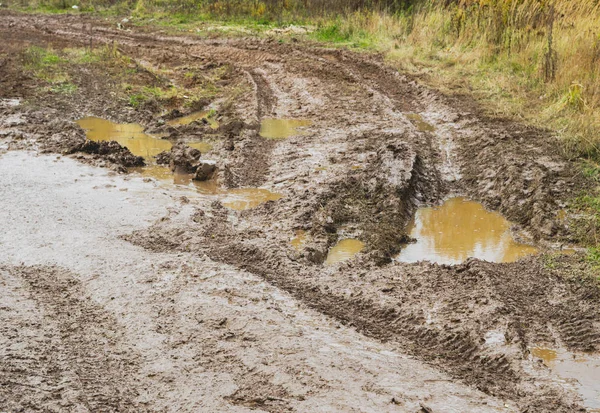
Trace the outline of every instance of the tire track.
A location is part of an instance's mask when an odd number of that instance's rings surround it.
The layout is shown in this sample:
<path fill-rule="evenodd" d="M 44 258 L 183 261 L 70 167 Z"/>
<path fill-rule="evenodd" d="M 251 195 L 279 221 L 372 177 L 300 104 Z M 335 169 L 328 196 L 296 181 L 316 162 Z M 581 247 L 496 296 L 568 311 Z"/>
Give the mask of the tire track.
<path fill-rule="evenodd" d="M 115 320 L 102 309 L 85 299 L 83 291 L 73 275 L 64 270 L 54 267 L 35 266 L 31 267 L 1 267 L 0 271 L 3 281 L 11 283 L 17 302 L 24 298 L 34 302 L 36 306 L 30 314 L 19 314 L 21 305 L 4 310 L 0 316 L 4 321 L 3 325 L 10 326 L 6 317 L 17 317 L 24 330 L 7 332 L 13 344 L 5 343 L 0 372 L 0 400 L 3 407 L 10 407 L 13 412 L 23 408 L 29 411 L 48 411 L 58 408 L 71 411 L 79 410 L 103 412 L 144 412 L 145 408 L 134 403 L 137 393 L 132 378 L 136 375 L 137 354 L 130 348 L 124 348 L 121 339 L 122 334 Z M 24 286 L 27 291 L 18 291 Z"/>

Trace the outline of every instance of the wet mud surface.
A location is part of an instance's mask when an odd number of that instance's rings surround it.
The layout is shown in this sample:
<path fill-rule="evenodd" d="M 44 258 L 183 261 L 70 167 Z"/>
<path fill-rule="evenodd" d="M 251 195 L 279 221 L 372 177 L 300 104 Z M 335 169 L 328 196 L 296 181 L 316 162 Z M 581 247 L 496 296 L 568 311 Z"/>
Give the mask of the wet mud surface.
<path fill-rule="evenodd" d="M 13 338 L 2 343 L 3 359 L 11 361 L 0 373 L 3 403 L 15 408 L 126 411 L 341 411 L 572 412 L 594 407 L 573 387 L 556 380 L 556 373 L 532 357 L 531 348 L 543 346 L 593 354 L 599 348 L 600 293 L 595 282 L 582 276 L 587 270 L 580 256 L 554 253 L 555 244 L 571 242 L 571 230 L 559 213 L 584 184 L 574 168 L 561 157 L 550 134 L 505 120 L 485 118 L 468 97 L 447 97 L 386 66 L 379 57 L 300 43 L 284 44 L 268 39 L 210 39 L 117 29 L 105 22 L 94 22 L 94 43 L 114 45 L 140 67 L 134 80 L 150 85 L 196 79 L 182 73 L 227 68 L 223 92 L 209 104 L 216 109 L 215 125 L 202 121 L 205 111 L 190 123 L 173 121 L 207 108 L 172 108 L 173 102 L 158 101 L 133 108 L 119 100 L 115 77 L 108 71 L 102 80 L 89 80 L 76 70 L 70 75 L 78 87 L 74 95 L 40 94 L 38 81 L 20 69 L 19 52 L 29 46 L 86 47 L 88 18 L 77 16 L 34 16 L 0 13 L 0 103 L 0 162 L 3 208 L 14 228 L 0 239 L 5 254 L 0 271 L 10 297 L 0 314 Z M 405 263 L 394 259 L 411 240 L 410 222 L 419 208 L 438 206 L 452 196 L 464 196 L 507 218 L 525 244 L 534 244 L 541 254 L 508 264 L 471 259 L 453 266 L 427 262 Z M 130 126 L 167 146 L 145 155 L 120 140 L 111 152 L 86 150 L 86 132 L 74 122 L 90 116 Z M 200 141 L 211 145 L 184 162 L 168 160 L 162 167 L 155 156 L 172 147 L 188 151 Z M 200 183 L 190 178 L 204 161 L 215 165 L 214 177 Z M 59 364 L 62 376 L 38 373 Z M 140 154 L 147 166 L 130 163 Z M 93 379 L 101 369 L 107 381 Z M 265 133 L 268 122 L 278 136 Z M 298 120 L 284 125 L 272 120 Z M 86 237 L 76 235 L 85 226 Z"/>

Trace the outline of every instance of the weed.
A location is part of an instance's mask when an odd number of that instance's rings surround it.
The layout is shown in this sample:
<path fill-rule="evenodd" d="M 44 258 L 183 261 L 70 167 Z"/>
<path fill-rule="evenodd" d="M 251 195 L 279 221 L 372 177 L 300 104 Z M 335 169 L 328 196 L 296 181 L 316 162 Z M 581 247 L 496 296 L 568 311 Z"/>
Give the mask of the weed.
<path fill-rule="evenodd" d="M 129 96 L 129 105 L 134 108 L 137 108 L 141 106 L 147 99 L 145 95 L 141 93 L 136 93 L 138 94 L 133 94 Z"/>
<path fill-rule="evenodd" d="M 63 94 L 70 95 L 74 93 L 78 90 L 77 86 L 69 82 L 62 82 L 64 83 L 59 83 L 50 87 L 49 89 L 51 92 Z"/>
<path fill-rule="evenodd" d="M 25 68 L 32 71 L 42 71 L 57 65 L 65 61 L 65 60 L 60 57 L 52 50 L 35 46 L 31 46 L 24 51 L 23 59 L 24 59 Z"/>

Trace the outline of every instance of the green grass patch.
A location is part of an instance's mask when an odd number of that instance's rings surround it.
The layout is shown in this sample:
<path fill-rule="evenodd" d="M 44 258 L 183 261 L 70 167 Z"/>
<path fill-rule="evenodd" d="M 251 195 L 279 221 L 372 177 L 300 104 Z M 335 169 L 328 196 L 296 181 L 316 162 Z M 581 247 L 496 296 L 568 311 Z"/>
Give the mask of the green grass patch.
<path fill-rule="evenodd" d="M 49 87 L 49 90 L 54 93 L 58 93 L 63 94 L 70 95 L 76 92 L 78 89 L 77 85 L 74 84 L 69 82 L 62 82 L 64 83 L 59 83 Z"/>

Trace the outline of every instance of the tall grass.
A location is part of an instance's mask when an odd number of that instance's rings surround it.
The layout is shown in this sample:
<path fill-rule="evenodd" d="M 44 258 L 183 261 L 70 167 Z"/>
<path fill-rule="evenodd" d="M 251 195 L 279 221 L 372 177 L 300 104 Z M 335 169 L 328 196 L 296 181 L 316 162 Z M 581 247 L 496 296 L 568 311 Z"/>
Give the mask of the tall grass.
<path fill-rule="evenodd" d="M 366 46 L 387 53 L 389 61 L 408 70 L 436 73 L 431 77 L 443 83 L 465 84 L 490 104 L 491 109 L 505 115 L 517 116 L 554 129 L 563 138 L 565 151 L 569 155 L 600 159 L 600 3 L 596 0 L 467 0 L 453 2 L 433 0 L 421 3 L 409 11 L 393 13 L 364 10 L 350 13 L 333 21 L 322 20 L 316 37 L 322 40 L 345 43 L 354 46 Z"/>

